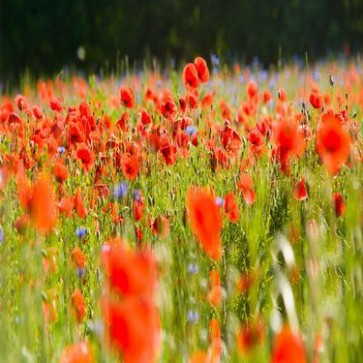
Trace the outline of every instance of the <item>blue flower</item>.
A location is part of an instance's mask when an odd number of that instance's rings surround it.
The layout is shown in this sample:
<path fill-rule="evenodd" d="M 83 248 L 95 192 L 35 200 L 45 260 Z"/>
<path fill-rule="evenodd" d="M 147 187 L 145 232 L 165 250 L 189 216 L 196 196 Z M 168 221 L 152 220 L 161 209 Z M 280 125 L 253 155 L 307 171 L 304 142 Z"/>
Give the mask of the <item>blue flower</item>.
<path fill-rule="evenodd" d="M 219 197 L 217 197 L 215 201 L 216 205 L 221 206 L 219 207 L 224 207 L 224 203 L 225 203 L 223 198 Z"/>
<path fill-rule="evenodd" d="M 132 198 L 135 202 L 136 201 L 140 200 L 141 196 L 139 191 L 135 189 L 132 191 Z"/>
<path fill-rule="evenodd" d="M 189 310 L 187 314 L 187 318 L 190 323 L 194 323 L 198 322 L 199 318 L 199 315 L 197 311 Z"/>
<path fill-rule="evenodd" d="M 195 264 L 189 263 L 187 269 L 188 273 L 189 273 L 193 275 L 197 273 L 198 273 L 198 271 L 199 269 L 197 264 Z"/>
<path fill-rule="evenodd" d="M 65 151 L 65 147 L 63 146 L 59 146 L 61 147 L 57 147 L 59 148 L 57 149 L 59 154 L 62 155 Z"/>
<path fill-rule="evenodd" d="M 75 230 L 77 231 L 75 232 L 77 237 L 81 239 L 85 237 L 87 234 L 87 229 L 83 227 L 79 227 Z"/>
<path fill-rule="evenodd" d="M 0 224 L 0 243 L 3 243 L 4 241 L 4 235 L 2 226 Z"/>
<path fill-rule="evenodd" d="M 128 187 L 126 182 L 121 182 L 121 183 L 115 186 L 114 185 L 113 195 L 115 199 L 120 199 L 118 200 L 125 198 L 127 194 Z"/>
<path fill-rule="evenodd" d="M 196 133 L 196 129 L 195 126 L 191 125 L 190 125 L 186 127 L 185 131 L 190 137 L 194 135 Z"/>

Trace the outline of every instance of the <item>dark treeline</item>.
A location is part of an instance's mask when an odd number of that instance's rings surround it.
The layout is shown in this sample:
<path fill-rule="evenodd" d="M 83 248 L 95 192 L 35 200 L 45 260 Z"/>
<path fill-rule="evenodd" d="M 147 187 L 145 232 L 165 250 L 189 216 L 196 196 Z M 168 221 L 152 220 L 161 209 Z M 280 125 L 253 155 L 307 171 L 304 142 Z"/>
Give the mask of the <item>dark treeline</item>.
<path fill-rule="evenodd" d="M 222 54 L 227 61 L 237 59 L 249 62 L 257 55 L 264 65 L 275 64 L 280 57 L 288 58 L 297 55 L 303 58 L 306 50 L 312 60 L 332 52 L 346 50 L 359 51 L 363 34 L 363 1 L 359 0 L 155 0 L 63 0 L 59 1 L 39 0 L 2 0 L 0 7 L 1 14 L 0 51 L 0 75 L 3 80 L 14 80 L 27 69 L 36 76 L 53 74 L 68 66 L 87 71 L 98 71 L 105 68 L 107 60 L 109 69 L 114 69 L 118 58 L 128 55 L 131 62 L 154 56 L 162 62 L 173 59 L 177 62 L 200 54 L 209 58 L 211 53 Z"/>

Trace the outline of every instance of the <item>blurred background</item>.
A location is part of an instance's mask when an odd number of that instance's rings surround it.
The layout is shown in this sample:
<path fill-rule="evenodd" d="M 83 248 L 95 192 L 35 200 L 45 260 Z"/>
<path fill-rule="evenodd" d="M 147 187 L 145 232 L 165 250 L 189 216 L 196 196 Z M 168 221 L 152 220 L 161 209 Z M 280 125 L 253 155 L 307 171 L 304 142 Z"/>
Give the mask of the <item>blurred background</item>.
<path fill-rule="evenodd" d="M 281 60 L 304 59 L 307 50 L 310 61 L 331 55 L 342 54 L 348 55 L 360 51 L 363 38 L 363 0 L 255 0 L 251 1 L 191 0 L 63 0 L 59 1 L 39 0 L 1 0 L 0 5 L 0 75 L 2 82 L 16 81 L 21 73 L 27 70 L 35 77 L 56 74 L 67 68 L 90 72 L 115 70 L 118 63 L 127 56 L 131 65 L 142 66 L 143 60 L 150 61 L 154 57 L 164 65 L 176 65 L 197 55 L 210 59 L 211 54 L 216 54 L 227 62 L 239 61 L 247 63 L 255 61 L 266 67 Z"/>

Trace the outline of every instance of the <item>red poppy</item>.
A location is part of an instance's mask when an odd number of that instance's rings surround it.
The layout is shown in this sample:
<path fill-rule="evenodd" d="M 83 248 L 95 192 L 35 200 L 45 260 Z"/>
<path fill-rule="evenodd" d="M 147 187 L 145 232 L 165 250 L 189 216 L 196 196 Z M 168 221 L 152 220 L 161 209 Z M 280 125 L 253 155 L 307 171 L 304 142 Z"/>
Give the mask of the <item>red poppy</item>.
<path fill-rule="evenodd" d="M 306 363 L 307 361 L 303 342 L 300 336 L 292 331 L 289 326 L 285 326 L 275 338 L 274 340 L 271 361 L 271 363 Z"/>
<path fill-rule="evenodd" d="M 84 298 L 80 290 L 76 288 L 73 293 L 71 297 L 72 306 L 76 316 L 78 323 L 82 322 L 85 316 L 86 312 L 86 306 Z"/>
<path fill-rule="evenodd" d="M 253 189 L 253 181 L 250 175 L 245 173 L 240 176 L 240 179 L 238 183 L 238 186 L 242 193 L 244 199 L 247 204 L 250 205 L 254 204 L 256 200 L 256 195 Z"/>
<path fill-rule="evenodd" d="M 346 161 L 350 153 L 351 143 L 351 139 L 349 134 L 342 124 L 339 118 L 335 116 L 333 112 L 329 111 L 322 115 L 321 121 L 317 131 L 316 142 L 316 148 L 328 171 L 332 175 L 336 175 Z"/>
<path fill-rule="evenodd" d="M 312 106 L 316 109 L 320 109 L 322 107 L 323 103 L 323 99 L 321 95 L 316 91 L 315 92 L 313 91 L 310 95 L 309 99 Z"/>
<path fill-rule="evenodd" d="M 208 299 L 209 303 L 215 307 L 219 306 L 222 300 L 222 288 L 221 283 L 220 276 L 217 270 L 212 270 L 210 273 L 210 288 L 208 294 Z"/>
<path fill-rule="evenodd" d="M 120 98 L 121 104 L 128 108 L 131 108 L 135 106 L 135 96 L 133 91 L 130 87 L 122 86 L 120 89 L 119 94 L 120 92 Z"/>
<path fill-rule="evenodd" d="M 196 57 L 194 61 L 194 64 L 197 70 L 199 81 L 202 83 L 209 81 L 210 76 L 208 67 L 206 62 L 204 58 L 200 57 Z"/>
<path fill-rule="evenodd" d="M 65 348 L 60 359 L 60 363 L 93 363 L 94 361 L 91 351 L 91 350 L 87 342 L 84 341 L 77 344 L 72 345 Z"/>
<path fill-rule="evenodd" d="M 39 178 L 35 183 L 33 187 L 32 195 L 31 200 L 31 216 L 36 227 L 38 231 L 42 234 L 49 234 L 52 230 L 56 222 L 57 216 L 57 212 L 51 180 L 47 174 L 42 174 Z"/>
<path fill-rule="evenodd" d="M 199 80 L 198 73 L 196 66 L 192 63 L 189 63 L 184 67 L 182 77 L 183 82 L 187 89 L 193 89 L 197 88 L 199 84 Z"/>
<path fill-rule="evenodd" d="M 237 223 L 239 219 L 240 214 L 237 202 L 236 202 L 234 194 L 231 192 L 225 196 L 224 202 L 224 206 L 225 212 L 229 220 L 234 223 Z"/>
<path fill-rule="evenodd" d="M 58 204 L 58 208 L 61 214 L 67 217 L 72 217 L 73 215 L 74 200 L 73 197 L 69 197 L 62 197 L 59 203 Z"/>
<path fill-rule="evenodd" d="M 334 193 L 333 198 L 334 208 L 336 216 L 339 217 L 343 216 L 345 211 L 345 207 L 344 200 L 341 194 L 339 193 Z"/>
<path fill-rule="evenodd" d="M 265 327 L 262 319 L 259 318 L 255 320 L 257 321 L 253 321 L 241 326 L 240 330 L 239 330 L 237 339 L 238 347 L 242 354 L 246 354 L 250 352 L 254 348 L 264 340 L 265 336 Z"/>
<path fill-rule="evenodd" d="M 63 183 L 69 176 L 68 168 L 64 165 L 64 163 L 62 159 L 57 159 L 54 164 L 53 169 L 53 174 L 57 181 L 61 183 Z"/>
<path fill-rule="evenodd" d="M 295 186 L 293 191 L 293 195 L 295 199 L 300 201 L 306 199 L 308 196 L 306 189 L 304 178 L 302 178 Z"/>
<path fill-rule="evenodd" d="M 281 170 L 285 172 L 289 169 L 289 165 L 291 158 L 301 156 L 305 148 L 305 144 L 303 131 L 299 127 L 298 122 L 292 119 L 286 118 L 274 123 L 272 130 L 272 141 L 276 147 L 275 152 L 276 157 L 281 166 Z"/>
<path fill-rule="evenodd" d="M 84 254 L 80 248 L 79 247 L 75 247 L 72 251 L 71 254 L 71 258 L 74 264 L 80 269 L 84 269 L 85 267 L 86 262 L 86 258 Z"/>
<path fill-rule="evenodd" d="M 94 153 L 84 144 L 80 144 L 77 150 L 77 156 L 82 162 L 83 167 L 87 172 L 91 170 L 94 165 L 95 157 Z"/>
<path fill-rule="evenodd" d="M 177 147 L 174 145 L 169 145 L 162 147 L 159 151 L 163 158 L 164 162 L 168 165 L 173 165 L 177 160 Z"/>
<path fill-rule="evenodd" d="M 255 81 L 249 81 L 246 87 L 246 91 L 248 98 L 255 98 L 258 94 L 258 87 Z"/>
<path fill-rule="evenodd" d="M 79 189 L 77 189 L 75 193 L 74 200 L 74 207 L 76 211 L 79 218 L 85 218 L 88 212 L 85 206 Z"/>
<path fill-rule="evenodd" d="M 131 155 L 128 153 L 124 153 L 121 157 L 121 167 L 122 171 L 127 179 L 131 180 L 135 179 L 139 171 L 139 161 L 137 156 Z"/>
<path fill-rule="evenodd" d="M 114 246 L 106 245 L 102 254 L 102 262 L 108 277 L 110 283 L 110 287 L 115 291 L 124 296 L 136 295 L 148 299 L 152 296 L 155 288 L 157 272 L 156 269 L 156 263 L 150 251 L 146 250 L 137 251 L 131 250 L 127 250 L 124 245 Z"/>
<path fill-rule="evenodd" d="M 112 345 L 119 354 L 123 356 L 124 363 L 151 363 L 156 361 L 160 343 L 160 323 L 158 311 L 154 305 L 149 301 L 141 299 L 137 297 L 130 296 L 117 303 L 104 299 L 102 305 L 104 318 L 110 339 Z"/>
<path fill-rule="evenodd" d="M 186 198 L 186 204 L 187 208 L 192 231 L 193 231 L 198 241 L 209 256 L 215 260 L 219 260 L 222 253 L 220 235 L 222 224 L 221 212 L 215 201 L 215 198 L 210 191 L 204 188 L 194 186 L 190 186 Z"/>

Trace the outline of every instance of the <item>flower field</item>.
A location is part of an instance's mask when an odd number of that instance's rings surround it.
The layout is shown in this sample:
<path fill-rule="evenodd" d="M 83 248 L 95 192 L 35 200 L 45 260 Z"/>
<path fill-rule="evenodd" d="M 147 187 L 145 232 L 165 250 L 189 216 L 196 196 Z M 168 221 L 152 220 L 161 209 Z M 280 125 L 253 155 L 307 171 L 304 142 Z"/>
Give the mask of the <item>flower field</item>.
<path fill-rule="evenodd" d="M 277 363 L 360 362 L 363 358 L 363 134 L 362 126 L 363 78 L 360 61 L 341 61 L 302 66 L 295 64 L 267 72 L 257 67 L 223 66 L 215 56 L 210 64 L 199 56 L 179 70 L 159 71 L 151 68 L 138 71 L 125 70 L 119 76 L 81 78 L 60 74 L 56 79 L 25 82 L 18 93 L 1 94 L 0 107 L 0 362 L 49 362 L 72 363 L 110 362 L 142 363 L 163 362 L 212 363 L 223 362 L 268 362 Z"/>

